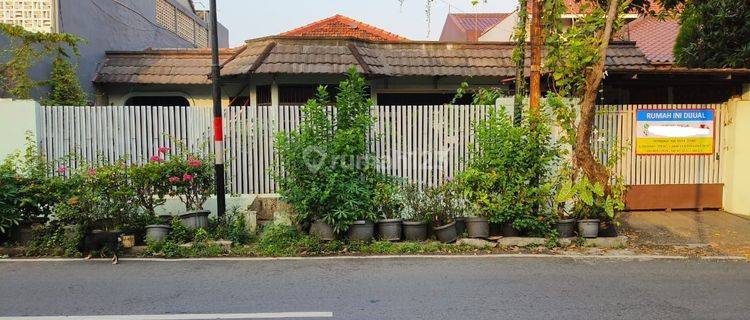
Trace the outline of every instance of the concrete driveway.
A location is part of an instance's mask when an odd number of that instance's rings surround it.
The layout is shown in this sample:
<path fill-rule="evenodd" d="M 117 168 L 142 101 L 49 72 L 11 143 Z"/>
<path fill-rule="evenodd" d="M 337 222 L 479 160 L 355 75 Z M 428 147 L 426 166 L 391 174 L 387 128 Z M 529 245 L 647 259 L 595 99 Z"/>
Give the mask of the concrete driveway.
<path fill-rule="evenodd" d="M 699 248 L 704 247 L 728 255 L 738 255 L 750 258 L 750 217 L 739 216 L 720 211 L 706 211 L 702 212 L 690 211 L 674 211 L 670 212 L 658 211 L 651 211 L 647 212 L 627 212 L 622 214 L 623 230 L 630 235 L 635 244 L 646 245 L 685 247 Z"/>

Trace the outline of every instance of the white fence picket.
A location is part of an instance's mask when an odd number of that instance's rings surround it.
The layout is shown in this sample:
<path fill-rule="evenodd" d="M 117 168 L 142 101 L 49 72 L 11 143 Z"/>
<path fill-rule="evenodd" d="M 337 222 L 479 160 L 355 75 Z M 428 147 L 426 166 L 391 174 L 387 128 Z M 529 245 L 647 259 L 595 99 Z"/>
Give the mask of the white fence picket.
<path fill-rule="evenodd" d="M 38 121 L 40 130 L 38 136 L 39 148 L 50 159 L 74 169 L 88 162 L 125 160 L 129 163 L 140 163 L 148 160 L 162 145 L 174 150 L 179 142 L 193 151 L 213 151 L 211 108 L 200 107 L 116 106 L 90 107 L 42 107 Z M 486 118 L 492 106 L 466 106 L 440 105 L 436 106 L 373 106 L 372 113 L 375 123 L 370 131 L 373 155 L 381 162 L 379 167 L 382 172 L 411 181 L 432 185 L 439 185 L 445 177 L 453 176 L 463 168 L 469 155 L 469 147 L 474 141 L 471 127 L 475 121 Z M 233 193 L 275 193 L 279 183 L 273 179 L 272 171 L 279 158 L 272 145 L 276 133 L 298 130 L 303 115 L 299 106 L 282 106 L 278 108 L 241 106 L 225 109 L 225 147 L 229 184 Z M 721 183 L 721 169 L 716 155 L 698 156 L 637 156 L 635 152 L 635 110 L 640 109 L 677 108 L 711 108 L 716 110 L 715 154 L 720 153 L 722 105 L 629 105 L 624 106 L 603 106 L 597 115 L 596 125 L 600 131 L 611 137 L 616 137 L 616 145 L 628 148 L 615 169 L 631 185 L 666 184 Z M 603 148 L 603 143 L 596 142 L 594 147 Z M 331 116 L 335 118 L 335 110 L 329 108 Z M 603 153 L 600 157 L 604 160 L 610 155 Z M 80 155 L 80 160 L 74 159 L 73 155 Z"/>

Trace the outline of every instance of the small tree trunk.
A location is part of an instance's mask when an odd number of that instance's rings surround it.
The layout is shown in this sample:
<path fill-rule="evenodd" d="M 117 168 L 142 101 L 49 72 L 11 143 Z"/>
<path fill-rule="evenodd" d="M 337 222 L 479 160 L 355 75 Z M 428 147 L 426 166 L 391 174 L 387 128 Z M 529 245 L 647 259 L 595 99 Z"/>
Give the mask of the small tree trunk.
<path fill-rule="evenodd" d="M 604 30 L 600 33 L 600 39 L 599 58 L 597 63 L 588 75 L 584 94 L 581 103 L 580 121 L 576 131 L 576 144 L 574 156 L 574 164 L 576 170 L 582 170 L 585 175 L 593 182 L 598 182 L 608 190 L 609 182 L 609 173 L 606 167 L 595 159 L 591 147 L 591 141 L 596 111 L 596 100 L 599 87 L 602 81 L 605 67 L 607 48 L 613 31 L 613 27 L 618 11 L 620 0 L 609 0 L 605 26 Z"/>
<path fill-rule="evenodd" d="M 519 0 L 518 20 L 519 19 L 515 32 L 515 36 L 517 42 L 514 55 L 516 71 L 515 80 L 515 89 L 516 91 L 514 99 L 514 124 L 519 125 L 522 120 L 523 101 L 526 95 L 525 63 L 526 49 L 526 27 L 528 19 L 527 4 L 527 0 Z"/>

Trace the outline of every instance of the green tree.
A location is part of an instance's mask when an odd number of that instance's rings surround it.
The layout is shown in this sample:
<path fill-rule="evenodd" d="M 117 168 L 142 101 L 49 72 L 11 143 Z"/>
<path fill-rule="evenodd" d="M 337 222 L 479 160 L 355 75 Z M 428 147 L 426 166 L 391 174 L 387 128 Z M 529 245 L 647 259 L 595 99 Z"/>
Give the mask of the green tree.
<path fill-rule="evenodd" d="M 8 46 L 0 49 L 0 95 L 18 99 L 31 99 L 31 92 L 35 87 L 47 83 L 46 81 L 36 81 L 30 77 L 29 70 L 44 58 L 54 53 L 65 54 L 67 47 L 75 55 L 79 55 L 77 45 L 84 41 L 80 37 L 65 33 L 48 33 L 27 31 L 21 27 L 8 24 L 0 23 L 0 37 L 6 37 L 8 41 Z"/>
<path fill-rule="evenodd" d="M 49 105 L 79 106 L 86 105 L 87 101 L 85 92 L 82 89 L 74 67 L 63 54 L 59 54 L 53 62 L 52 69 L 48 83 L 50 88 L 50 92 L 48 98 L 44 100 L 44 104 Z"/>
<path fill-rule="evenodd" d="M 680 18 L 681 25 L 679 33 L 674 49 L 675 63 L 681 66 L 699 68 L 750 68 L 750 1 L 726 0 L 695 0 L 688 2 Z"/>

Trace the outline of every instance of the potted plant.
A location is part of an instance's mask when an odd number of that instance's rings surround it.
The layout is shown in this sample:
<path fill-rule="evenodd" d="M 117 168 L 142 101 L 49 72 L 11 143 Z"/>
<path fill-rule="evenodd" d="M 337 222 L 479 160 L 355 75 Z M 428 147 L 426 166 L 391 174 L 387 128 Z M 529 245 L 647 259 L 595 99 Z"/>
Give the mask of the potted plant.
<path fill-rule="evenodd" d="M 433 208 L 433 228 L 436 238 L 443 243 L 450 243 L 457 240 L 457 231 L 456 231 L 454 218 L 456 210 L 455 209 L 455 205 L 449 192 L 443 187 L 438 188 L 431 188 L 426 190 L 428 200 L 427 202 L 430 207 Z"/>
<path fill-rule="evenodd" d="M 388 241 L 400 241 L 402 233 L 402 225 L 401 212 L 403 205 L 401 196 L 399 192 L 399 187 L 395 184 L 388 182 L 381 182 L 376 185 L 374 202 L 381 219 L 377 221 L 378 234 L 380 239 Z"/>
<path fill-rule="evenodd" d="M 171 188 L 170 193 L 177 196 L 186 207 L 187 211 L 179 216 L 183 224 L 189 229 L 208 228 L 210 211 L 203 209 L 203 205 L 208 197 L 213 193 L 214 179 L 213 170 L 207 158 L 191 153 L 182 151 L 177 155 L 173 155 L 167 162 L 167 180 Z M 155 155 L 151 160 L 153 162 L 161 162 L 166 160 Z"/>
<path fill-rule="evenodd" d="M 331 241 L 335 239 L 335 232 L 332 226 L 321 219 L 315 219 L 310 226 L 309 234 L 315 236 L 324 241 Z"/>
<path fill-rule="evenodd" d="M 580 236 L 586 238 L 594 238 L 598 237 L 601 222 L 600 218 L 613 219 L 616 211 L 625 207 L 622 201 L 622 196 L 624 192 L 624 187 L 619 178 L 610 185 L 608 190 L 598 182 L 592 182 L 584 175 L 574 175 L 574 179 L 564 181 L 556 197 L 557 202 L 563 204 L 572 202 L 573 214 L 578 220 L 578 231 Z"/>
<path fill-rule="evenodd" d="M 352 222 L 349 227 L 347 233 L 347 237 L 349 241 L 361 241 L 366 242 L 370 241 L 374 238 L 375 230 L 375 226 L 373 222 L 369 220 L 361 219 Z"/>
<path fill-rule="evenodd" d="M 560 217 L 556 223 L 556 228 L 558 235 L 558 237 L 562 238 L 566 238 L 573 237 L 576 223 L 575 219 L 564 213 Z"/>
<path fill-rule="evenodd" d="M 404 203 L 401 212 L 404 240 L 409 241 L 425 241 L 428 237 L 429 222 L 432 221 L 432 210 L 426 202 L 427 197 L 424 191 L 418 186 L 414 184 L 406 184 L 402 189 L 402 194 L 404 199 Z"/>
<path fill-rule="evenodd" d="M 163 205 L 166 201 L 166 196 L 170 191 L 171 186 L 168 177 L 168 168 L 164 161 L 160 161 L 163 157 L 168 155 L 170 149 L 166 147 L 160 147 L 158 151 L 160 156 L 150 158 L 152 160 L 142 165 L 134 165 L 130 167 L 131 184 L 136 194 L 138 203 L 148 216 L 149 224 L 145 226 L 146 232 L 145 237 L 147 241 L 164 241 L 171 228 L 163 218 L 157 217 L 156 212 L 156 207 Z"/>
<path fill-rule="evenodd" d="M 127 166 L 122 162 L 114 164 L 84 169 L 69 178 L 72 188 L 71 197 L 64 202 L 55 206 L 54 215 L 61 223 L 69 225 L 78 225 L 84 236 L 84 245 L 100 242 L 101 239 L 116 239 L 121 235 L 120 228 L 140 219 L 140 211 L 136 203 L 136 194 L 128 183 L 129 179 Z"/>

